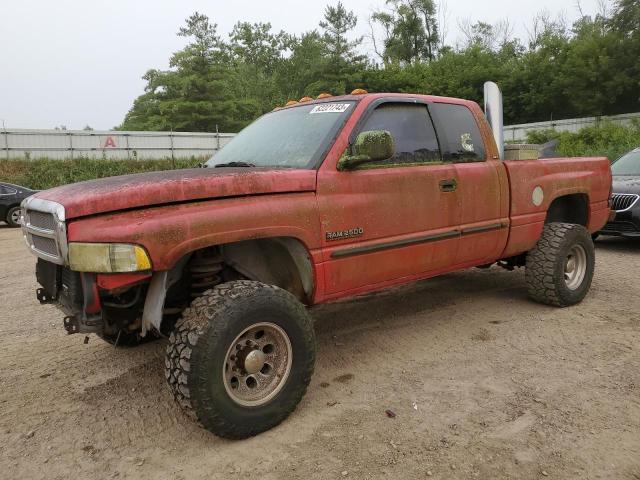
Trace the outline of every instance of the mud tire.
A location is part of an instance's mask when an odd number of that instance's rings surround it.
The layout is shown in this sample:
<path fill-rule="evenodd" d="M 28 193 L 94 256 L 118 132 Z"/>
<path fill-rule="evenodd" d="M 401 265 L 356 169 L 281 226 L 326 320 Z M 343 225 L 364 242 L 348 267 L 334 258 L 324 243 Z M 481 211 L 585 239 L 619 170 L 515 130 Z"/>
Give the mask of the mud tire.
<path fill-rule="evenodd" d="M 553 306 L 564 307 L 576 304 L 583 300 L 589 290 L 594 273 L 595 259 L 595 250 L 591 236 L 587 230 L 581 225 L 565 223 L 548 223 L 544 228 L 541 236 L 535 248 L 528 252 L 526 259 L 526 279 L 529 297 L 538 302 Z M 581 246 L 586 256 L 585 272 L 584 277 L 577 288 L 570 290 L 565 279 L 565 266 L 566 260 L 572 248 L 577 245 Z"/>
<path fill-rule="evenodd" d="M 277 287 L 247 280 L 238 280 L 218 285 L 193 301 L 190 307 L 185 310 L 170 336 L 165 358 L 165 376 L 173 396 L 187 414 L 199 422 L 203 428 L 221 437 L 233 439 L 241 439 L 256 435 L 279 424 L 291 414 L 304 395 L 313 373 L 315 358 L 315 335 L 312 321 L 305 308 L 291 293 Z M 290 373 L 281 389 L 273 399 L 263 405 L 251 407 L 243 406 L 233 401 L 225 389 L 222 371 L 228 349 L 236 337 L 246 328 L 259 322 L 271 322 L 282 328 L 289 337 L 292 348 L 292 361 Z"/>

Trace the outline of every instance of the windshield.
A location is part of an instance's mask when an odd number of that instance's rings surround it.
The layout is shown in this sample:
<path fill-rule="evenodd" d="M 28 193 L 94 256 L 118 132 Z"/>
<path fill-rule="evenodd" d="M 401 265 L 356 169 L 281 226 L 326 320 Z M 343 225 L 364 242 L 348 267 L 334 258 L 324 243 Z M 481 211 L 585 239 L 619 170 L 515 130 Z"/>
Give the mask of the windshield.
<path fill-rule="evenodd" d="M 640 175 L 640 148 L 632 151 L 626 154 L 612 164 L 611 169 L 613 175 Z"/>
<path fill-rule="evenodd" d="M 228 163 L 233 163 L 237 166 L 238 162 L 258 166 L 272 166 L 298 168 L 315 168 L 319 156 L 323 154 L 329 141 L 337 134 L 353 107 L 353 102 L 332 102 L 327 103 L 304 105 L 277 111 L 264 115 L 244 129 L 206 163 L 208 167 L 222 166 Z"/>

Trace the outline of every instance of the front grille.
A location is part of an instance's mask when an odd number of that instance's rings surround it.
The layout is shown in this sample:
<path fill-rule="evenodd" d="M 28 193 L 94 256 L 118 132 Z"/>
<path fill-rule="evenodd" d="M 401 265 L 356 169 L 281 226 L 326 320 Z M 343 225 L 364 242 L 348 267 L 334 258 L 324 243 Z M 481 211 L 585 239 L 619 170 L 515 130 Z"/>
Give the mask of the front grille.
<path fill-rule="evenodd" d="M 637 227 L 632 222 L 618 221 L 613 221 L 607 223 L 602 230 L 605 231 L 625 233 L 631 233 L 638 232 Z"/>
<path fill-rule="evenodd" d="M 627 210 L 631 208 L 639 200 L 640 196 L 636 194 L 628 194 L 614 193 L 611 198 L 611 205 L 612 209 L 618 212 Z"/>
<path fill-rule="evenodd" d="M 45 237 L 41 237 L 36 235 L 31 235 L 32 242 L 35 249 L 48 255 L 54 256 L 58 256 L 58 251 L 56 243 L 54 239 Z"/>
<path fill-rule="evenodd" d="M 42 229 L 51 231 L 55 230 L 56 224 L 55 220 L 52 214 L 32 210 L 28 212 L 28 222 L 33 226 Z"/>
<path fill-rule="evenodd" d="M 67 247 L 65 217 L 64 207 L 57 203 L 37 198 L 29 197 L 22 204 L 23 215 L 22 222 L 23 235 L 30 251 L 40 258 L 59 265 L 64 265 L 67 257 Z"/>

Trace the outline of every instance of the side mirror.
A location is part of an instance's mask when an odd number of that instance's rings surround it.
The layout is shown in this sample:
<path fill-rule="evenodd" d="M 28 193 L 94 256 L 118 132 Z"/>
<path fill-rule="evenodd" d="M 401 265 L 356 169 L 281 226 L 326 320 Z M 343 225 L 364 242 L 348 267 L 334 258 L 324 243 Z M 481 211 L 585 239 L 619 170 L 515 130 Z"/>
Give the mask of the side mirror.
<path fill-rule="evenodd" d="M 393 157 L 395 150 L 395 145 L 394 140 L 390 132 L 383 130 L 375 130 L 362 132 L 357 136 L 354 143 L 339 160 L 337 167 L 339 171 L 351 170 L 364 163 L 385 160 Z"/>

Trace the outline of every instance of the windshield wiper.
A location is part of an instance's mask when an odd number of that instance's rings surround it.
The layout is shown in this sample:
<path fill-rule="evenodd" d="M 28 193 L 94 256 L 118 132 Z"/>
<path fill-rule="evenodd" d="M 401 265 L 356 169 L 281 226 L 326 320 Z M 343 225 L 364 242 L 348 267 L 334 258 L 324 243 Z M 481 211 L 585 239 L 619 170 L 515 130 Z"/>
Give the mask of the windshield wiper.
<path fill-rule="evenodd" d="M 244 162 L 229 162 L 227 163 L 216 164 L 213 168 L 226 167 L 255 167 L 256 165 L 252 163 Z"/>

